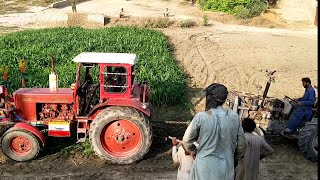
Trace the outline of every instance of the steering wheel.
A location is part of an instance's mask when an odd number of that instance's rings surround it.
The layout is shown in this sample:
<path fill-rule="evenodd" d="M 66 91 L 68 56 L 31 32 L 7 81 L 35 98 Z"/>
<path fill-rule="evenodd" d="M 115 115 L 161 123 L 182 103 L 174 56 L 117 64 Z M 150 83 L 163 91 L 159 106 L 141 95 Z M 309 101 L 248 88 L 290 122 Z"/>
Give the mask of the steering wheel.
<path fill-rule="evenodd" d="M 294 99 L 289 97 L 285 95 L 285 98 L 287 98 L 296 103 L 298 103 L 298 101 L 294 100 Z"/>
<path fill-rule="evenodd" d="M 81 96 L 82 96 L 86 93 L 87 87 L 88 85 L 94 83 L 89 79 L 88 79 L 84 81 L 83 84 L 80 85 L 77 91 L 77 94 Z"/>

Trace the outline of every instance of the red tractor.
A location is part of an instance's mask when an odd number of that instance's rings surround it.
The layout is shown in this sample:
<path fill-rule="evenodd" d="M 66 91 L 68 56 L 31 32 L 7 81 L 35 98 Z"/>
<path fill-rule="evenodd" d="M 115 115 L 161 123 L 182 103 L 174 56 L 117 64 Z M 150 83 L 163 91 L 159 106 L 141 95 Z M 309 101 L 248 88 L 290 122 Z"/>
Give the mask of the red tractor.
<path fill-rule="evenodd" d="M 0 130 L 2 150 L 5 155 L 11 159 L 17 161 L 27 161 L 36 158 L 40 151 L 46 144 L 46 136 L 65 137 L 77 136 L 78 141 L 83 141 L 88 136 L 93 149 L 100 158 L 105 159 L 118 164 L 128 164 L 141 159 L 148 151 L 152 142 L 152 131 L 149 121 L 151 114 L 149 101 L 150 99 L 149 86 L 145 83 L 134 83 L 134 68 L 137 58 L 135 54 L 115 53 L 106 53 L 86 52 L 80 54 L 72 60 L 78 64 L 75 83 L 69 88 L 60 88 L 55 92 L 51 92 L 49 88 L 21 88 L 14 92 L 12 97 L 8 95 L 7 88 L 2 88 L 0 92 L 0 96 L 2 100 L 0 111 Z M 91 78 L 94 72 L 98 73 L 98 78 Z"/>

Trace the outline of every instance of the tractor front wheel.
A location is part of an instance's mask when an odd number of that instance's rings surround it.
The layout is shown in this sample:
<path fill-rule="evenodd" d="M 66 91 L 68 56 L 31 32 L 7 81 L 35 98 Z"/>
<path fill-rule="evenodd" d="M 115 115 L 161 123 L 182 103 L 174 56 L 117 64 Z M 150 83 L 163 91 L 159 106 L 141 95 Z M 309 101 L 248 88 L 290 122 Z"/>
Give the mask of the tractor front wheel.
<path fill-rule="evenodd" d="M 301 151 L 306 157 L 312 161 L 317 161 L 318 159 L 318 120 L 317 118 L 313 118 L 311 122 L 307 122 L 304 127 L 300 130 L 298 137 L 298 144 Z"/>
<path fill-rule="evenodd" d="M 3 134 L 1 142 L 2 148 L 3 153 L 8 157 L 13 160 L 19 162 L 26 161 L 36 158 L 39 153 L 41 149 L 41 147 L 39 141 L 36 136 L 31 133 L 27 131 L 15 128 L 12 128 Z"/>
<path fill-rule="evenodd" d="M 137 161 L 143 158 L 143 157 L 149 150 L 150 146 L 152 142 L 152 132 L 149 122 L 148 118 L 140 112 L 135 109 L 127 107 L 108 107 L 100 112 L 93 121 L 90 130 L 90 141 L 94 151 L 100 158 L 105 159 L 113 163 L 120 164 L 129 164 Z"/>

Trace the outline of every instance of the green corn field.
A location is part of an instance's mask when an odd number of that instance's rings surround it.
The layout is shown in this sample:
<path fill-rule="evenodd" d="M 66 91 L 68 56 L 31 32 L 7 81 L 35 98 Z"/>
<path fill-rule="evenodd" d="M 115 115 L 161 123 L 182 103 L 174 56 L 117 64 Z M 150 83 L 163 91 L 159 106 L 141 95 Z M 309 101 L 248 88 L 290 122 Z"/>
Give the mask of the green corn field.
<path fill-rule="evenodd" d="M 21 77 L 18 63 L 20 59 L 25 59 L 27 63 L 25 74 L 25 82 L 27 87 L 48 87 L 48 76 L 51 71 L 51 61 L 49 54 L 53 55 L 56 59 L 56 71 L 59 77 L 59 87 L 68 87 L 75 82 L 77 64 L 72 61 L 75 56 L 82 52 L 103 52 L 126 53 L 134 53 L 138 55 L 138 60 L 135 70 L 136 76 L 139 81 L 147 81 L 151 87 L 151 96 L 153 105 L 158 106 L 167 106 L 185 103 L 187 83 L 185 74 L 176 64 L 170 50 L 170 46 L 166 37 L 159 31 L 140 28 L 116 27 L 100 29 L 86 29 L 78 27 L 72 27 L 70 28 L 55 28 L 36 30 L 30 30 L 17 32 L 0 36 L 0 67 L 9 66 L 9 92 L 11 93 L 21 86 Z"/>

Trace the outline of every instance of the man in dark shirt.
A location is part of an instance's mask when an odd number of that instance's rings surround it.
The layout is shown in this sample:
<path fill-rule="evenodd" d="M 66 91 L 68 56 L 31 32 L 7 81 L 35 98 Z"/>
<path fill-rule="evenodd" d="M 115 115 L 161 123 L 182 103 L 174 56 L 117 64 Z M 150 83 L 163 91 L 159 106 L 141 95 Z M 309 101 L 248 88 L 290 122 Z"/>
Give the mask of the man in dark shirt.
<path fill-rule="evenodd" d="M 315 91 L 311 84 L 311 82 L 310 78 L 306 77 L 307 78 L 302 78 L 302 84 L 305 89 L 305 92 L 303 97 L 302 98 L 298 98 L 297 101 L 298 101 L 294 108 L 295 108 L 292 112 L 289 118 L 288 126 L 285 130 L 285 133 L 293 133 L 304 117 L 308 120 L 310 120 L 312 115 L 312 108 L 315 103 Z"/>

